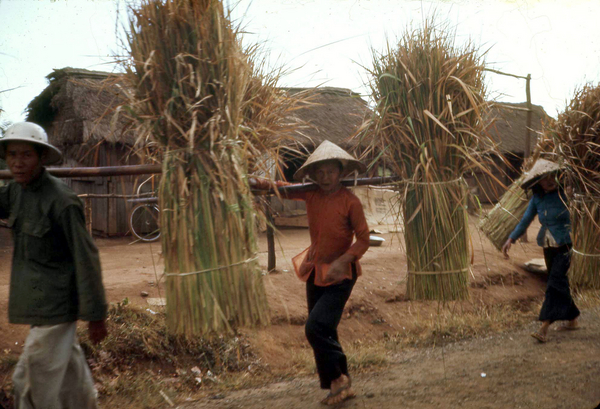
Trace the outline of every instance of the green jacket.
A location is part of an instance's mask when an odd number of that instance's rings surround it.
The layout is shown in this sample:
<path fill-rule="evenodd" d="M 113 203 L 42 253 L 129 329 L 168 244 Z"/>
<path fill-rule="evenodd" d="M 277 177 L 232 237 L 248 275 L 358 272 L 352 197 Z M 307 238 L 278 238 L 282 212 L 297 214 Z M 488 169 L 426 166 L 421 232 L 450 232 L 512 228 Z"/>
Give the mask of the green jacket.
<path fill-rule="evenodd" d="M 9 322 L 17 324 L 50 325 L 80 320 L 91 321 L 103 320 L 106 316 L 107 307 L 102 281 L 99 255 L 91 237 L 86 230 L 82 202 L 70 188 L 44 170 L 40 178 L 24 188 L 14 182 L 0 188 L 0 218 L 7 218 L 9 227 L 13 229 L 14 248 L 9 297 Z"/>

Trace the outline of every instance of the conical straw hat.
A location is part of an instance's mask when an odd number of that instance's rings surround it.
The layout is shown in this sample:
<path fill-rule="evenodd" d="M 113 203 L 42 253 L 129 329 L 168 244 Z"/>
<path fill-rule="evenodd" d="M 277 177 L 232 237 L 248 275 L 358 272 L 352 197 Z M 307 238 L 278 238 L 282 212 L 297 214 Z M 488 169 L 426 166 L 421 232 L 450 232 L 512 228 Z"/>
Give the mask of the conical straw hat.
<path fill-rule="evenodd" d="M 546 175 L 560 170 L 560 166 L 557 164 L 548 160 L 539 158 L 535 163 L 531 169 L 527 172 L 525 177 L 522 182 L 521 187 L 524 189 L 528 189 L 534 186 L 540 179 Z"/>
<path fill-rule="evenodd" d="M 342 173 L 342 177 L 354 171 L 358 171 L 360 173 L 364 173 L 366 170 L 366 166 L 344 150 L 332 142 L 324 140 L 308 158 L 304 164 L 298 170 L 294 175 L 294 180 L 302 180 L 311 170 L 314 166 L 321 162 L 331 160 L 339 160 L 342 164 L 343 168 Z"/>

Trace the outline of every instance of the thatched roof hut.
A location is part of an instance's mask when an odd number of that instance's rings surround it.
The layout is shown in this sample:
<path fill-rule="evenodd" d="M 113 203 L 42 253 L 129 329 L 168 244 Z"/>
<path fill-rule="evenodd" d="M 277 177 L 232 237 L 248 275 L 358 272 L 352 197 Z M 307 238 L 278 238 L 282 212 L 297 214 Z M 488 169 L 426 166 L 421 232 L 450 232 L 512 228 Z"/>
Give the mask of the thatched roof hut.
<path fill-rule="evenodd" d="M 71 167 L 82 166 L 115 166 L 140 164 L 139 158 L 131 153 L 135 138 L 133 133 L 124 131 L 126 123 L 125 118 L 113 121 L 115 109 L 125 101 L 125 89 L 121 84 L 122 76 L 105 72 L 68 68 L 55 70 L 47 76 L 49 83 L 48 87 L 28 104 L 28 120 L 42 125 L 47 131 L 50 143 L 58 147 L 64 154 L 63 166 Z M 129 230 L 128 221 L 131 204 L 121 199 L 106 197 L 92 200 L 92 227 L 95 233 L 103 235 L 125 235 Z M 122 176 L 101 178 L 73 178 L 65 180 L 77 194 L 108 195 L 126 195 L 135 193 L 139 183 L 145 177 Z"/>
<path fill-rule="evenodd" d="M 495 203 L 504 192 L 504 188 L 498 181 L 507 186 L 520 176 L 526 150 L 527 116 L 527 103 L 510 103 L 490 102 L 491 108 L 486 119 L 490 125 L 487 129 L 491 136 L 498 144 L 499 151 L 503 154 L 504 160 L 493 158 L 496 166 L 493 170 L 494 178 L 477 171 L 472 177 L 467 177 L 467 181 L 473 190 L 478 196 L 481 203 Z M 542 130 L 542 124 L 550 118 L 541 106 L 533 105 L 530 131 L 529 152 L 533 151 Z"/>
<path fill-rule="evenodd" d="M 126 124 L 123 115 L 115 123 L 114 116 L 116 108 L 125 102 L 128 89 L 124 84 L 122 75 L 67 67 L 55 70 L 47 76 L 50 84 L 42 93 L 32 100 L 28 107 L 28 120 L 42 125 L 47 131 L 51 142 L 62 150 L 67 158 L 79 160 L 86 151 L 103 143 L 132 147 L 136 139 L 132 132 L 125 132 Z M 353 150 L 356 146 L 356 142 L 349 139 L 358 129 L 366 116 L 370 111 L 365 100 L 351 90 L 342 88 L 323 87 L 318 89 L 300 88 L 286 88 L 285 91 L 291 96 L 302 93 L 302 98 L 308 101 L 295 110 L 289 120 L 297 125 L 295 132 L 288 138 L 284 139 L 284 145 L 309 155 L 323 140 L 329 140 L 348 150 Z"/>
<path fill-rule="evenodd" d="M 293 117 L 298 121 L 299 125 L 293 136 L 296 142 L 308 151 L 313 151 L 323 140 L 328 140 L 348 150 L 355 148 L 357 140 L 351 141 L 350 137 L 357 131 L 370 111 L 365 100 L 350 89 L 327 87 L 313 89 L 301 88 L 290 88 L 285 90 L 292 96 L 302 92 L 309 102 L 293 112 Z"/>
<path fill-rule="evenodd" d="M 502 103 L 496 102 L 492 104 L 490 114 L 491 124 L 489 131 L 499 143 L 500 150 L 505 153 L 510 153 L 521 156 L 524 154 L 526 145 L 527 117 L 527 103 Z M 536 144 L 538 135 L 542 130 L 542 124 L 550 118 L 540 105 L 532 105 L 532 118 L 530 132 L 530 152 L 532 152 Z"/>
<path fill-rule="evenodd" d="M 361 146 L 356 138 L 352 138 L 371 112 L 366 101 L 358 94 L 349 89 L 329 87 L 321 88 L 289 88 L 285 90 L 292 96 L 302 93 L 302 99 L 307 101 L 302 103 L 293 113 L 289 120 L 296 124 L 294 132 L 282 142 L 283 149 L 280 151 L 285 163 L 284 174 L 286 179 L 290 181 L 295 172 L 318 145 L 325 140 L 331 141 L 349 152 L 361 153 Z"/>
<path fill-rule="evenodd" d="M 126 96 L 129 91 L 122 75 L 67 67 L 55 70 L 47 76 L 50 84 L 42 93 L 32 100 L 28 107 L 28 120 L 40 124 L 47 130 L 50 142 L 62 150 L 65 158 L 63 166 L 113 166 L 139 163 L 139 158 L 132 154 L 136 136 L 130 131 L 125 131 L 127 123 L 124 116 L 115 116 L 115 110 L 127 100 Z M 365 100 L 349 89 L 324 87 L 319 89 L 289 88 L 285 89 L 291 96 L 302 93 L 302 99 L 308 101 L 294 111 L 289 120 L 297 125 L 293 134 L 283 140 L 281 152 L 285 160 L 284 172 L 287 180 L 291 180 L 293 174 L 311 152 L 324 140 L 332 141 L 348 151 L 354 151 L 357 141 L 349 138 L 357 131 L 370 111 Z M 94 230 L 104 234 L 124 234 L 128 231 L 127 222 L 128 204 L 122 200 L 112 199 L 99 199 L 94 202 Z M 132 178 L 96 178 L 92 184 L 89 179 L 68 180 L 77 193 L 116 194 L 130 194 L 135 192 L 138 181 Z"/>
<path fill-rule="evenodd" d="M 32 100 L 28 106 L 28 120 L 42 125 L 48 133 L 50 142 L 64 152 L 66 162 L 72 165 L 101 166 L 106 165 L 99 161 L 97 155 L 87 155 L 103 143 L 113 147 L 124 148 L 133 147 L 135 139 L 133 133 L 122 131 L 125 127 L 125 120 L 113 121 L 114 110 L 126 101 L 125 90 L 121 83 L 122 75 L 105 72 L 68 68 L 56 69 L 48 75 L 49 85 L 44 91 Z"/>

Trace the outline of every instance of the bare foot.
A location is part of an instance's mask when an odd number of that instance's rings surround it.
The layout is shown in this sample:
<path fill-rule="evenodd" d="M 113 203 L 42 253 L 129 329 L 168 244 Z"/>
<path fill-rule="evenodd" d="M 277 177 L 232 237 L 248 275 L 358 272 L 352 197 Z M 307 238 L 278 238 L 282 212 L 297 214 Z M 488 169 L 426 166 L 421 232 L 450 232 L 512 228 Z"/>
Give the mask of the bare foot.
<path fill-rule="evenodd" d="M 547 342 L 547 333 L 550 326 L 550 321 L 542 321 L 542 324 L 539 329 L 531 334 L 531 336 L 538 340 L 541 344 Z"/>
<path fill-rule="evenodd" d="M 336 405 L 353 398 L 356 396 L 354 392 L 351 387 L 348 387 L 342 390 L 341 390 L 339 394 L 335 396 L 329 397 L 325 403 L 327 405 Z"/>
<path fill-rule="evenodd" d="M 543 321 L 538 332 L 540 334 L 544 337 L 547 337 L 548 331 L 549 328 L 551 324 L 550 321 Z"/>
<path fill-rule="evenodd" d="M 356 396 L 354 392 L 351 387 L 351 381 L 349 377 L 345 375 L 342 375 L 337 379 L 331 382 L 331 391 L 326 398 L 321 401 L 322 404 L 329 405 L 336 405 L 344 401 L 355 397 Z"/>
<path fill-rule="evenodd" d="M 541 334 L 537 331 L 532 333 L 531 332 L 531 336 L 536 339 L 541 343 L 543 343 L 547 342 L 547 338 L 546 336 Z"/>
<path fill-rule="evenodd" d="M 556 330 L 561 331 L 576 330 L 580 328 L 577 319 L 574 319 L 562 324 L 556 328 Z"/>

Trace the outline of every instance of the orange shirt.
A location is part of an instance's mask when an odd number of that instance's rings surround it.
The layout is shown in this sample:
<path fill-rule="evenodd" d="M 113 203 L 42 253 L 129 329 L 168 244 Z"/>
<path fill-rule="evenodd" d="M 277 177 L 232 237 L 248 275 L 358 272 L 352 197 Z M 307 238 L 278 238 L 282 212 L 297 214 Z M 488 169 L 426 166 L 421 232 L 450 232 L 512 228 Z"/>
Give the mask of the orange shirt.
<path fill-rule="evenodd" d="M 330 264 L 343 254 L 352 254 L 355 258 L 357 277 L 362 274 L 361 266 L 358 261 L 367 250 L 369 246 L 369 229 L 364 214 L 362 204 L 354 194 L 342 186 L 339 190 L 331 194 L 326 194 L 320 189 L 306 192 L 288 193 L 286 198 L 306 201 L 307 212 L 311 242 L 310 247 L 292 259 L 296 273 L 301 280 L 307 281 L 313 269 L 315 269 L 315 286 L 327 286 L 335 283 L 324 280 Z M 349 262 L 345 278 L 353 279 L 351 265 Z M 354 235 L 356 239 L 353 245 Z"/>

